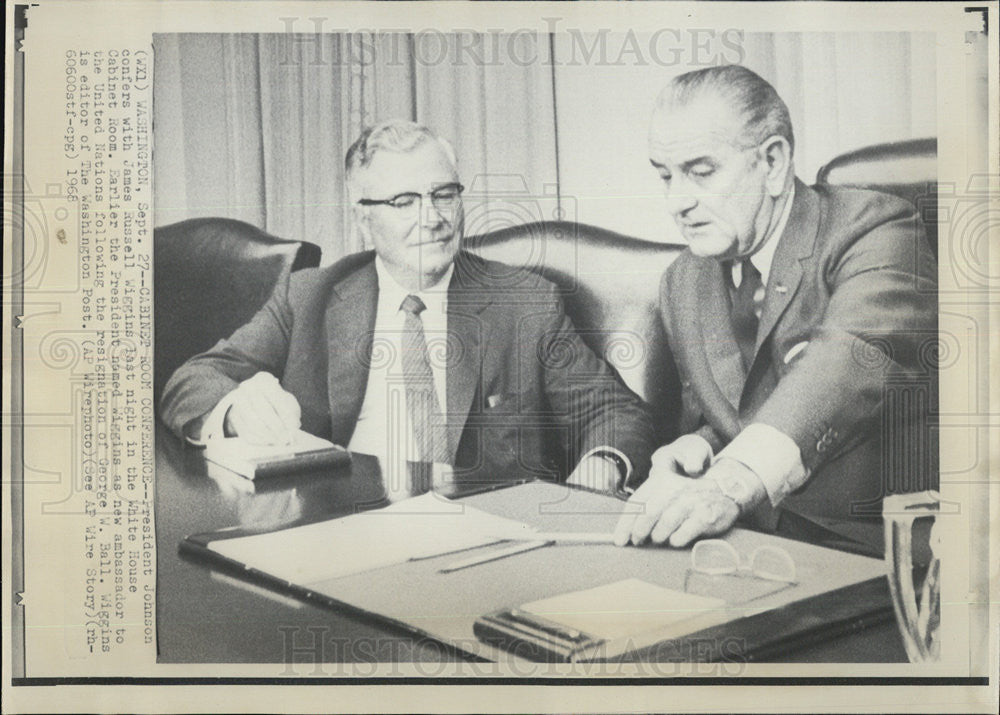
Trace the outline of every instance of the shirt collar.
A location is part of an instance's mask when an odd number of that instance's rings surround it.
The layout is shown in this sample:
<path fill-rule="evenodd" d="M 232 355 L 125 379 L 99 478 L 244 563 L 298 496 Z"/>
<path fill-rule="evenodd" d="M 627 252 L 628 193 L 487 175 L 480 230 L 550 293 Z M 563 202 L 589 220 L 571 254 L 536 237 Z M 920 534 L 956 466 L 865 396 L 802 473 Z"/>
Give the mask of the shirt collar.
<path fill-rule="evenodd" d="M 381 257 L 376 255 L 375 264 L 379 289 L 379 301 L 381 305 L 393 311 L 399 310 L 403 300 L 409 295 L 414 295 L 420 298 L 428 310 L 440 313 L 446 313 L 448 289 L 454 270 L 454 262 L 450 265 L 441 280 L 435 286 L 419 291 L 408 290 L 400 285 L 392 276 Z"/>
<path fill-rule="evenodd" d="M 788 194 L 777 224 L 771 233 L 750 257 L 751 262 L 761 275 L 762 284 L 767 285 L 771 268 L 776 250 L 789 219 L 795 192 L 794 183 Z M 734 261 L 733 268 L 733 275 L 734 283 L 738 286 L 742 278 L 740 267 L 741 261 Z"/>

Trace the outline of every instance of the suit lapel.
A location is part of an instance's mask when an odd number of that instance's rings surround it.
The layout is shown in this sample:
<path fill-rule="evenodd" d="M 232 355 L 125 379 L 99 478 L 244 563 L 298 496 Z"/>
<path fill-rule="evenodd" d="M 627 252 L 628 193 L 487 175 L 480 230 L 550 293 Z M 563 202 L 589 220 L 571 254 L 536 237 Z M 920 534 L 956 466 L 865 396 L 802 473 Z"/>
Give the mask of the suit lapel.
<path fill-rule="evenodd" d="M 741 428 L 738 409 L 746 399 L 746 393 L 756 382 L 765 359 L 759 348 L 771 334 L 796 293 L 803 275 L 802 262 L 812 255 L 819 222 L 819 201 L 815 191 L 796 179 L 796 191 L 791 212 L 773 261 L 756 341 L 756 356 L 748 375 L 744 372 L 740 350 L 731 328 L 727 271 L 729 267 L 714 260 L 689 257 L 698 264 L 690 273 L 694 281 L 679 291 L 680 295 L 692 296 L 697 302 L 686 316 L 680 307 L 680 324 L 687 326 L 685 335 L 678 336 L 694 359 L 689 364 L 692 381 L 699 386 L 701 408 L 706 419 L 721 435 L 735 436 Z"/>
<path fill-rule="evenodd" d="M 801 261 L 812 254 L 819 223 L 819 201 L 814 191 L 797 179 L 791 212 L 773 258 L 755 344 L 755 364 L 760 355 L 760 347 L 769 336 L 797 292 L 803 273 Z"/>
<path fill-rule="evenodd" d="M 489 292 L 481 285 L 476 284 L 475 275 L 481 281 L 484 273 L 477 259 L 469 254 L 460 253 L 457 258 L 449 289 L 447 313 L 448 351 L 446 374 L 447 385 L 446 394 L 447 406 L 448 444 L 450 459 L 454 463 L 456 454 L 480 379 L 482 368 L 481 345 L 485 344 L 490 321 L 481 319 L 480 314 L 490 302 Z"/>
<path fill-rule="evenodd" d="M 329 361 L 327 383 L 334 441 L 340 444 L 348 444 L 355 428 L 367 387 L 368 368 L 371 359 L 373 330 L 378 294 L 377 279 L 374 263 L 370 262 L 346 277 L 334 289 L 326 314 L 326 331 Z"/>

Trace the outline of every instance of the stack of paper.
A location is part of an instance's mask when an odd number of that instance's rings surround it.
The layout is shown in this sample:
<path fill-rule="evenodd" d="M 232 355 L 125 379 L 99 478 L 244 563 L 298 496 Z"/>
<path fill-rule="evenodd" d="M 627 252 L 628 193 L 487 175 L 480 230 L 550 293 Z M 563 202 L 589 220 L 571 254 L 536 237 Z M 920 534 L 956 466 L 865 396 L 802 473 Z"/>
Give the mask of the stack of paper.
<path fill-rule="evenodd" d="M 690 594 L 659 586 L 632 578 L 593 588 L 560 595 L 524 604 L 521 610 L 610 642 L 631 638 L 635 639 L 650 633 L 656 634 L 654 642 L 676 637 L 726 621 L 726 603 L 723 599 Z"/>

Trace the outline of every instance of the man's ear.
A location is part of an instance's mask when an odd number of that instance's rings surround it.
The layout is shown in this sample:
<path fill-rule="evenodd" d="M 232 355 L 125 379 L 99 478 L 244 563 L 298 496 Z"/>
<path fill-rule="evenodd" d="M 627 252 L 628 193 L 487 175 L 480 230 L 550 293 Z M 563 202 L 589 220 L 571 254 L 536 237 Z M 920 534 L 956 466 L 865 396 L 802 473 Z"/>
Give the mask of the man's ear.
<path fill-rule="evenodd" d="M 354 204 L 351 209 L 352 213 L 353 222 L 360 234 L 363 240 L 363 245 L 367 247 L 371 247 L 369 219 L 369 212 L 367 207 Z"/>
<path fill-rule="evenodd" d="M 784 192 L 789 174 L 792 170 L 792 154 L 791 147 L 787 139 L 778 135 L 773 135 L 765 140 L 761 145 L 761 150 L 767 166 L 766 179 L 766 185 L 769 195 L 776 198 Z"/>

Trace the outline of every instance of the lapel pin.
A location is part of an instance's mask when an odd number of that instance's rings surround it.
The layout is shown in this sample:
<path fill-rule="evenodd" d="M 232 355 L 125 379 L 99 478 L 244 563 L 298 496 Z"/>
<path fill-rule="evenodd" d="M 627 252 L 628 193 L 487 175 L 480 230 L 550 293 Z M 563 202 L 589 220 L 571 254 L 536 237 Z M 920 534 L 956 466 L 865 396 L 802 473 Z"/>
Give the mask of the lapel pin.
<path fill-rule="evenodd" d="M 784 285 L 780 284 L 776 284 L 775 287 L 775 291 L 780 294 L 786 294 L 788 290 L 788 288 Z"/>

